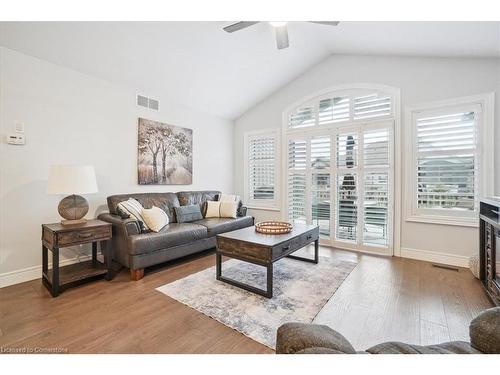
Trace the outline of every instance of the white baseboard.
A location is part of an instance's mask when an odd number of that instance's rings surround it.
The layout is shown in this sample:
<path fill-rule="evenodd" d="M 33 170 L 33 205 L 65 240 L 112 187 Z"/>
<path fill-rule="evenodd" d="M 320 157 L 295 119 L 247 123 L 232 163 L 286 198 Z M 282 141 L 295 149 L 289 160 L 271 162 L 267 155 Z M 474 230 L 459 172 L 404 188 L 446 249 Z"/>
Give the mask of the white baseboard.
<path fill-rule="evenodd" d="M 421 260 L 431 262 L 448 265 L 469 268 L 469 257 L 461 255 L 457 255 L 444 253 L 425 250 L 421 250 L 401 247 L 400 256 L 406 258 Z"/>
<path fill-rule="evenodd" d="M 37 279 L 41 279 L 42 275 L 42 264 L 37 266 L 29 267 L 28 268 L 12 271 L 6 273 L 0 274 L 0 288 L 6 287 L 12 285 L 20 283 Z M 63 266 L 73 264 L 91 259 L 91 255 L 81 255 L 78 259 L 78 257 L 60 260 L 60 266 Z"/>
<path fill-rule="evenodd" d="M 469 257 L 425 250 L 421 250 L 401 247 L 400 252 L 401 257 L 437 263 L 468 268 L 469 266 Z M 0 274 L 0 288 L 36 279 L 41 279 L 42 269 L 42 265 L 31 267 Z M 91 255 L 83 255 L 79 258 L 75 257 L 76 258 L 65 259 L 60 261 L 60 266 L 72 264 L 91 259 Z"/>

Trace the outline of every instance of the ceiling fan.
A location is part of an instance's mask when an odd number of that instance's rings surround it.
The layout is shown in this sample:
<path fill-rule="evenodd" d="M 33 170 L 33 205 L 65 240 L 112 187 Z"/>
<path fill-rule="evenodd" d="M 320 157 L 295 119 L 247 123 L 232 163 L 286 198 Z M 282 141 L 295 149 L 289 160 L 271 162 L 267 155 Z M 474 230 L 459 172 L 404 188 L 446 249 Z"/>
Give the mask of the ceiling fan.
<path fill-rule="evenodd" d="M 287 28 L 287 22 L 281 21 L 268 22 L 274 27 L 275 31 L 277 47 L 279 49 L 283 49 L 289 47 L 288 33 Z M 223 28 L 223 30 L 229 33 L 235 32 L 240 30 L 252 26 L 262 21 L 241 21 L 230 25 Z M 331 26 L 337 26 L 339 23 L 339 21 L 306 21 L 312 23 Z"/>

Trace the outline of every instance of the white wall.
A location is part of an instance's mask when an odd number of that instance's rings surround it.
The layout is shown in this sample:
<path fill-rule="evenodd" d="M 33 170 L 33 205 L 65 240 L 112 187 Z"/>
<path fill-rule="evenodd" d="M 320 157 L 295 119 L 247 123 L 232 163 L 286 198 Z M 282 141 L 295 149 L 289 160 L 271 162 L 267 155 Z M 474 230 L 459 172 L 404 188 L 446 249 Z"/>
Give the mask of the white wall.
<path fill-rule="evenodd" d="M 119 193 L 212 189 L 233 192 L 233 123 L 164 101 L 161 93 L 147 93 L 160 99 L 160 112 L 155 112 L 135 106 L 136 88 L 120 87 L 99 79 L 0 47 L 0 120 L 2 140 L 0 151 L 0 286 L 41 276 L 41 224 L 60 221 L 56 208 L 62 196 L 50 196 L 45 193 L 50 164 L 89 164 L 95 166 L 99 189 L 99 193 L 86 196 L 90 204 L 89 218 L 106 210 L 106 196 Z M 137 117 L 143 117 L 193 129 L 193 184 L 186 186 L 138 186 L 137 181 Z M 5 144 L 5 135 L 14 131 L 15 122 L 24 122 L 27 142 L 25 146 L 13 146 Z M 62 258 L 72 259 L 76 254 L 70 250 L 62 252 Z"/>
<path fill-rule="evenodd" d="M 238 194 L 243 194 L 243 133 L 250 130 L 281 127 L 282 115 L 284 109 L 299 100 L 320 90 L 340 84 L 371 83 L 393 86 L 401 89 L 402 113 L 406 106 L 424 102 L 498 91 L 498 69 L 499 61 L 494 59 L 463 59 L 351 56 L 333 55 L 273 94 L 236 120 L 235 136 L 235 188 Z M 405 222 L 403 213 L 401 246 L 404 256 L 421 258 L 450 264 L 466 265 L 468 256 L 476 252 L 478 240 L 478 231 L 474 228 Z M 257 219 L 279 218 L 282 212 L 251 210 Z M 500 193 L 500 160 L 497 154 L 496 175 L 496 192 Z M 403 118 L 402 128 L 403 139 L 407 125 Z M 496 112 L 500 114 L 499 93 L 497 99 Z M 496 143 L 500 143 L 500 131 L 496 131 Z M 498 120 L 496 128 L 500 128 Z M 403 196 L 403 201 L 409 197 Z"/>

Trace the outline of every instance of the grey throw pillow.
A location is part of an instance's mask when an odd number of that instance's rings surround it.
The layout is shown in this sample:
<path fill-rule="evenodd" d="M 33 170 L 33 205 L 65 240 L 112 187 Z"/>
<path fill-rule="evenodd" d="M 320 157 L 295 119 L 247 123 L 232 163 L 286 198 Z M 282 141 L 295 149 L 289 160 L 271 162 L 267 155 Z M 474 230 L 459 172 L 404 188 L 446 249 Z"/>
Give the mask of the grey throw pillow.
<path fill-rule="evenodd" d="M 201 213 L 200 206 L 197 204 L 193 205 L 191 205 L 175 207 L 174 210 L 175 210 L 176 218 L 178 223 L 190 222 L 203 219 L 203 217 Z"/>

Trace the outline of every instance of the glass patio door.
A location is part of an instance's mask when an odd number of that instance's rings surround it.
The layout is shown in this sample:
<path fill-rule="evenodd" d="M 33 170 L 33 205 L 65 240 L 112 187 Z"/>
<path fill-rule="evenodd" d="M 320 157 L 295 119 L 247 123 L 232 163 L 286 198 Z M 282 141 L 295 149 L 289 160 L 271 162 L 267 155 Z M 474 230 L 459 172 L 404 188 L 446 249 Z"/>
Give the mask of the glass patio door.
<path fill-rule="evenodd" d="M 387 254 L 392 254 L 392 226 L 393 172 L 392 163 L 393 121 L 359 124 L 301 136 L 292 136 L 288 138 L 288 160 L 287 197 L 288 219 L 296 223 L 317 224 L 320 229 L 320 242 L 337 247 Z"/>

